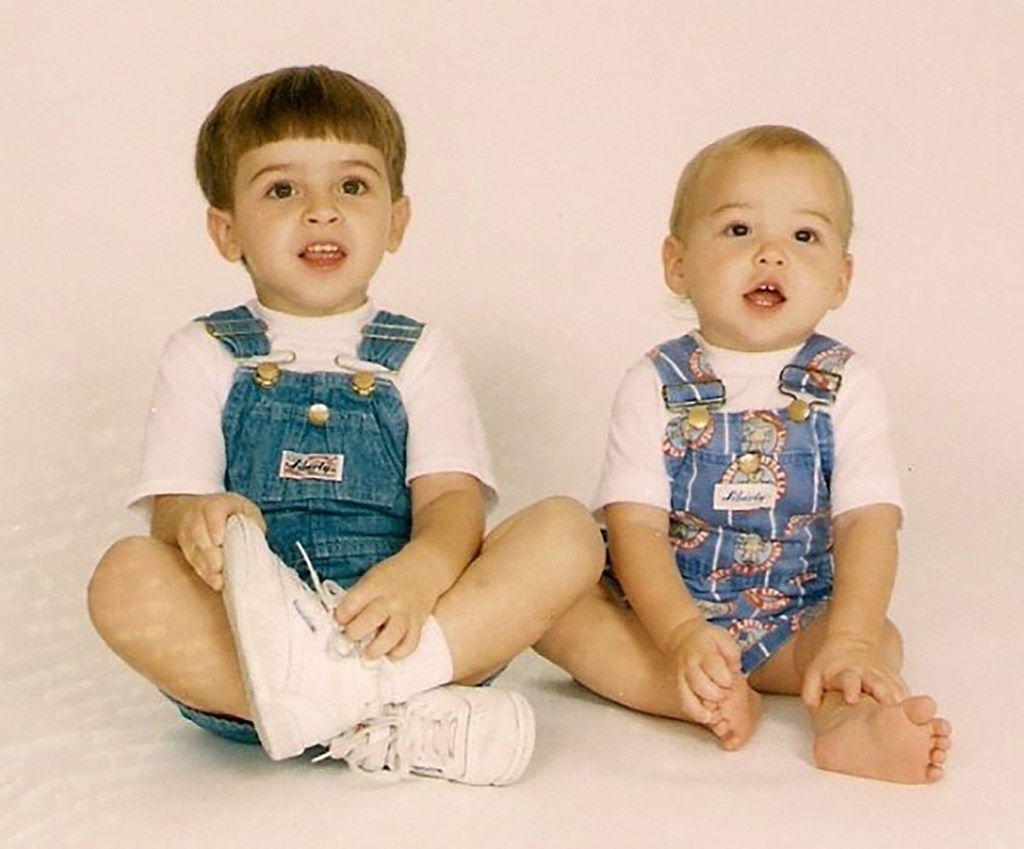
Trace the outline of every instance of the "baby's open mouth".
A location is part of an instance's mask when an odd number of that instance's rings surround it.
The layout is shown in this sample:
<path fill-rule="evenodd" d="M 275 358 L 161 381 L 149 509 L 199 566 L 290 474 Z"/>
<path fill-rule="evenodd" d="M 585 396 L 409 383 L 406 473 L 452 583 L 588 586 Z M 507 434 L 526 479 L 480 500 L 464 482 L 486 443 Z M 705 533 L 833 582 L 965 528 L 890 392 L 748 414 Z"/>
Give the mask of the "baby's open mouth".
<path fill-rule="evenodd" d="M 777 306 L 785 302 L 786 298 L 780 287 L 773 283 L 768 282 L 759 285 L 744 295 L 746 300 L 756 306 L 768 308 Z"/>

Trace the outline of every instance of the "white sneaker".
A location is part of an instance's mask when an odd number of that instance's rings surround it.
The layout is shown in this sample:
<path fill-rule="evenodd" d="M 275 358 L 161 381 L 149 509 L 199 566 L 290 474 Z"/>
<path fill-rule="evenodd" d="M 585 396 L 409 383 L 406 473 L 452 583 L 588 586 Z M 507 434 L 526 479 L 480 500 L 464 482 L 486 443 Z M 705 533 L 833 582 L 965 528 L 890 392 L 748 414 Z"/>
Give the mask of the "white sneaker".
<path fill-rule="evenodd" d="M 487 687 L 469 687 L 450 685 L 420 693 L 404 704 L 389 706 L 377 717 L 361 724 L 331 741 L 329 751 L 318 760 L 328 757 L 345 761 L 351 767 L 362 772 L 389 771 L 404 775 L 409 773 L 475 785 L 503 785 L 513 783 L 523 774 L 531 758 L 535 739 L 534 715 L 528 701 L 520 694 Z"/>
<path fill-rule="evenodd" d="M 343 591 L 328 581 L 322 585 L 311 568 L 319 593 L 313 591 L 271 551 L 256 524 L 235 514 L 227 520 L 224 548 L 224 604 L 235 640 L 240 668 L 254 725 L 264 749 L 274 761 L 299 755 L 310 746 L 322 743 L 382 711 L 381 682 L 389 661 L 363 661 L 355 645 L 338 630 L 332 612 Z"/>

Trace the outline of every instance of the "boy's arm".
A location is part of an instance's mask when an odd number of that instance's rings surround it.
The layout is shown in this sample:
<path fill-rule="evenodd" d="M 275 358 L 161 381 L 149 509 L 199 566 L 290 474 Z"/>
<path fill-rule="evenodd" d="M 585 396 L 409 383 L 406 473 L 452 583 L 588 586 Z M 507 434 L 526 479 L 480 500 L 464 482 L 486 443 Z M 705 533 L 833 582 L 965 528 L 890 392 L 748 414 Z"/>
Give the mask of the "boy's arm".
<path fill-rule="evenodd" d="M 437 473 L 417 477 L 410 482 L 413 515 L 410 541 L 396 554 L 371 568 L 345 595 L 334 616 L 350 638 L 357 642 L 365 640 L 364 653 L 369 659 L 388 655 L 396 660 L 411 653 L 418 643 L 421 629 L 439 599 L 455 582 L 479 551 L 484 529 L 484 500 L 480 482 L 473 476 L 461 473 Z"/>
<path fill-rule="evenodd" d="M 634 503 L 614 503 L 605 507 L 611 558 L 614 570 L 635 612 L 656 645 L 672 662 L 676 670 L 684 709 L 699 722 L 708 715 L 700 699 L 719 700 L 739 672 L 739 650 L 733 638 L 725 631 L 707 623 L 680 576 L 668 538 L 668 515 L 665 510 L 649 505 Z"/>
<path fill-rule="evenodd" d="M 225 524 L 228 516 L 236 513 L 247 516 L 265 530 L 265 523 L 260 510 L 253 502 L 235 493 L 215 493 L 200 495 L 159 495 L 154 498 L 150 529 L 151 537 L 180 548 L 186 560 L 203 580 L 213 589 L 218 591 L 223 588 L 223 548 Z"/>
<path fill-rule="evenodd" d="M 830 603 L 825 641 L 807 670 L 802 693 L 804 701 L 813 708 L 818 705 L 825 690 L 838 690 L 844 692 L 847 703 L 855 703 L 863 691 L 884 702 L 891 702 L 906 696 L 906 688 L 897 671 L 890 668 L 882 655 L 881 644 L 897 566 L 897 534 L 901 516 L 899 508 L 891 504 L 872 504 L 842 513 L 833 522 L 834 588 Z"/>

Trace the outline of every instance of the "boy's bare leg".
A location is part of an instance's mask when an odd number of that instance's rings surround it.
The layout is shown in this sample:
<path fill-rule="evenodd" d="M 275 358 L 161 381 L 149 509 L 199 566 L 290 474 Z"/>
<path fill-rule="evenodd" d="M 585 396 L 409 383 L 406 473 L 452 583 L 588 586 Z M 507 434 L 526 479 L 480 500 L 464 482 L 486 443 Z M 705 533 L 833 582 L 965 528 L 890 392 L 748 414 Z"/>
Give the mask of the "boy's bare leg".
<path fill-rule="evenodd" d="M 201 581 L 177 548 L 147 537 L 134 537 L 115 543 L 101 559 L 88 588 L 89 612 L 97 632 L 121 659 L 161 690 L 189 707 L 211 713 L 250 718 L 233 640 L 220 594 Z"/>
<path fill-rule="evenodd" d="M 599 585 L 577 601 L 553 626 L 534 647 L 539 653 L 570 673 L 580 684 L 608 699 L 645 713 L 706 725 L 715 735 L 723 749 L 734 750 L 743 745 L 753 734 L 760 716 L 761 698 L 742 677 L 738 677 L 725 699 L 716 705 L 705 705 L 711 712 L 711 721 L 702 723 L 682 709 L 676 675 L 665 655 L 655 645 L 635 613 L 618 602 L 607 589 Z"/>
<path fill-rule="evenodd" d="M 901 783 L 924 783 L 937 781 L 944 776 L 943 768 L 950 745 L 951 725 L 944 719 L 936 716 L 936 704 L 929 696 L 913 696 L 895 704 L 883 704 L 863 692 L 857 704 L 847 705 L 841 693 L 830 691 L 825 694 L 821 706 L 811 714 L 815 737 L 814 754 L 816 764 L 822 769 Z M 799 695 L 806 670 L 825 639 L 827 615 L 812 624 L 751 675 L 751 684 L 762 692 Z M 892 624 L 887 622 L 882 648 L 891 668 L 898 671 L 902 664 L 902 649 L 899 634 Z"/>
<path fill-rule="evenodd" d="M 96 630 L 118 656 L 159 689 L 188 706 L 211 713 L 250 718 L 233 638 L 220 594 L 207 586 L 195 573 L 177 548 L 144 536 L 119 541 L 101 558 L 87 592 L 90 614 Z M 454 679 L 469 684 L 486 678 L 535 641 L 577 597 L 596 582 L 604 555 L 599 533 L 583 506 L 569 499 L 554 498 L 532 506 L 502 523 L 486 538 L 481 554 L 439 603 L 434 613 L 452 650 Z"/>
<path fill-rule="evenodd" d="M 597 582 L 605 553 L 598 529 L 583 506 L 568 498 L 552 497 L 531 506 L 500 523 L 485 539 L 479 556 L 467 568 L 453 587 L 439 600 L 434 613 L 452 653 L 454 681 L 474 684 L 489 677 L 523 650 L 536 642 L 578 597 Z"/>

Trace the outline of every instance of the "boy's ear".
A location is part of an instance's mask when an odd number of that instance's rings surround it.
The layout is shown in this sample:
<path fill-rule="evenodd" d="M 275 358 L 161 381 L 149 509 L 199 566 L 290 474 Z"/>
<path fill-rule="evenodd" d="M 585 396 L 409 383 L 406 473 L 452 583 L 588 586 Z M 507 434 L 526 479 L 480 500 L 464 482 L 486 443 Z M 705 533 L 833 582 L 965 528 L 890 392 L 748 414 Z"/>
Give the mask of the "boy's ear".
<path fill-rule="evenodd" d="M 662 251 L 662 259 L 665 282 L 668 288 L 678 295 L 686 297 L 686 283 L 684 279 L 683 269 L 684 249 L 682 242 L 676 237 L 670 234 L 663 242 Z"/>
<path fill-rule="evenodd" d="M 392 203 L 391 212 L 390 229 L 386 248 L 388 252 L 396 252 L 400 246 L 411 217 L 411 204 L 408 196 L 402 196 Z"/>
<path fill-rule="evenodd" d="M 235 262 L 243 258 L 242 250 L 234 235 L 234 224 L 232 214 L 228 211 L 209 206 L 207 213 L 207 232 L 220 254 L 228 261 Z"/>

